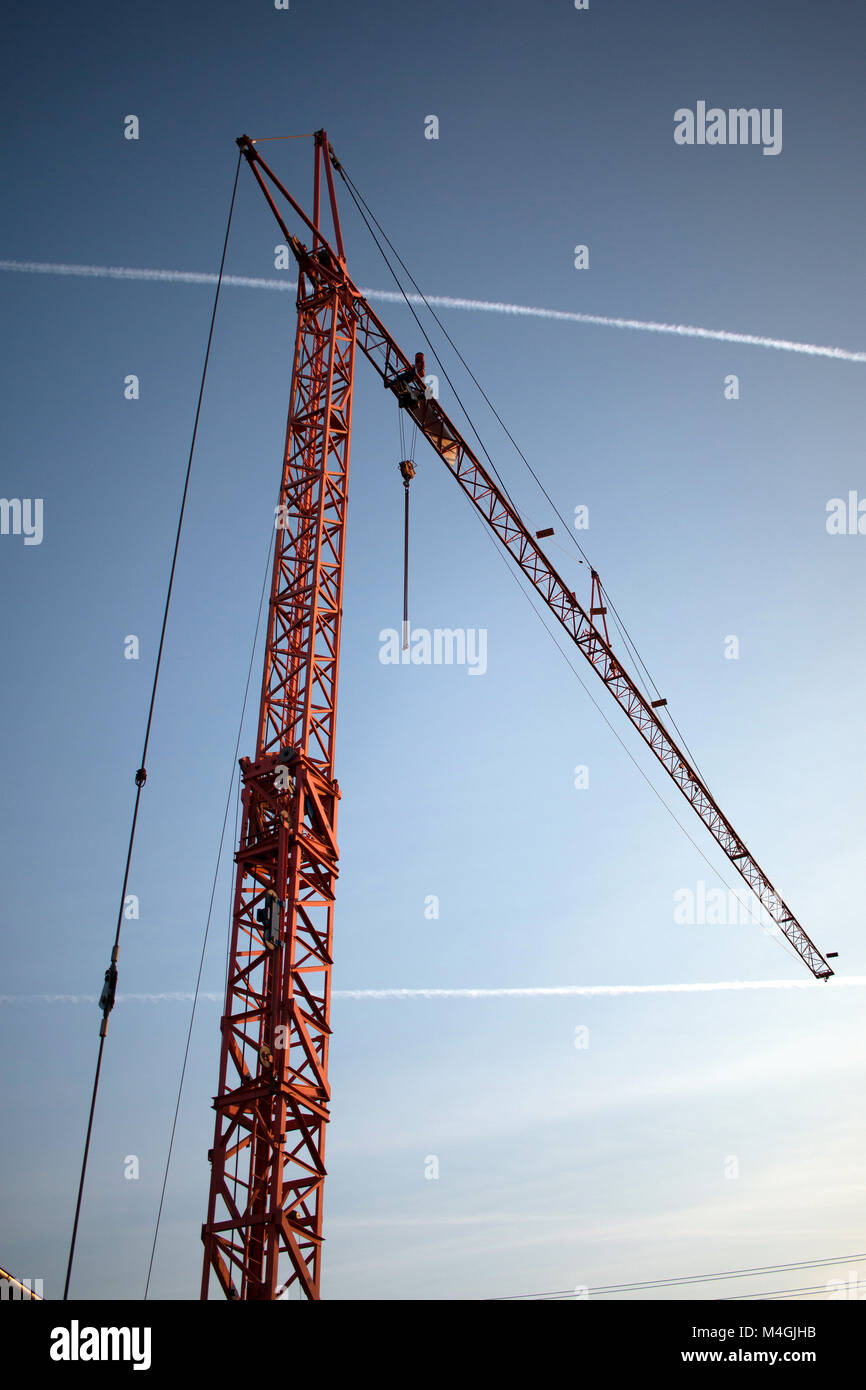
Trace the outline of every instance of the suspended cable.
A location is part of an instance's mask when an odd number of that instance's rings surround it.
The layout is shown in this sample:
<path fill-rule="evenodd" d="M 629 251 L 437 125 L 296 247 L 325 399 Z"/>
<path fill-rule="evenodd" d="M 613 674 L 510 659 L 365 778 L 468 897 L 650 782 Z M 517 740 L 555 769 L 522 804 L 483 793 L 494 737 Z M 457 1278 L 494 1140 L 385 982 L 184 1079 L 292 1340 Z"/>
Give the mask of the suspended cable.
<path fill-rule="evenodd" d="M 719 870 L 712 862 L 665 799 L 634 755 L 584 681 L 566 649 L 561 644 L 556 633 L 549 627 L 545 614 L 537 608 L 531 594 L 522 583 L 522 571 L 513 569 L 508 563 L 502 550 L 479 516 L 479 523 L 506 569 L 589 699 L 619 744 L 650 789 L 722 886 L 746 908 L 754 924 L 764 928 L 765 924 L 755 914 L 750 903 L 740 898 Z M 770 939 L 780 945 L 795 959 L 799 959 L 784 934 L 769 933 Z"/>
<path fill-rule="evenodd" d="M 434 346 L 380 243 L 359 201 L 360 194 L 356 196 L 353 185 L 341 167 L 339 171 L 344 180 L 355 205 L 386 265 L 420 332 L 466 419 L 472 432 L 475 436 L 504 495 L 511 505 L 517 510 L 504 482 L 477 431 L 455 385 L 438 355 Z"/>
<path fill-rule="evenodd" d="M 572 542 L 582 558 L 580 562 L 593 569 L 589 559 L 527 458 L 513 437 L 484 390 L 396 249 L 350 177 L 341 166 L 337 166 L 356 207 L 370 234 L 387 268 L 441 371 L 449 385 L 465 418 L 505 496 L 515 511 L 519 512 L 504 483 L 465 405 L 422 324 L 397 274 L 371 225 L 372 220 L 391 250 L 413 286 L 418 296 L 434 319 L 540 489 L 567 532 Z M 604 596 L 616 615 L 616 622 L 628 647 L 633 651 L 639 666 L 643 668 L 652 687 L 659 695 L 659 688 L 651 676 L 621 618 L 615 609 L 606 590 L 602 588 Z M 701 779 L 705 780 L 702 772 L 673 716 L 667 707 L 667 715 L 670 720 Z M 770 937 L 794 958 L 798 955 L 782 932 L 781 936 L 772 933 Z M 694 841 L 664 801 L 660 798 L 668 811 L 693 845 L 698 848 Z M 758 925 L 764 926 L 746 901 L 745 906 L 751 917 Z M 714 874 L 730 893 L 734 891 L 714 868 Z M 653 785 L 641 768 L 642 774 L 652 787 Z M 706 856 L 699 850 L 705 861 L 713 868 Z M 735 893 L 738 902 L 744 902 Z M 638 679 L 644 684 L 638 671 Z M 654 787 L 655 795 L 659 794 Z"/>
<path fill-rule="evenodd" d="M 260 631 L 262 614 L 271 566 L 274 532 L 272 527 L 269 543 L 265 571 L 247 674 L 226 802 L 221 831 L 191 1011 L 164 1171 L 144 1294 L 145 1301 L 148 1296 L 164 1202 L 191 1042 L 218 880 L 236 773 L 255 655 Z"/>
<path fill-rule="evenodd" d="M 398 466 L 403 480 L 404 494 L 404 540 L 403 563 L 403 608 L 402 649 L 407 650 L 409 646 L 408 572 L 409 560 L 410 483 L 415 474 L 415 469 L 412 460 L 407 458 L 402 460 Z"/>
<path fill-rule="evenodd" d="M 358 198 L 368 214 L 404 271 L 417 294 L 424 304 L 483 398 L 520 457 L 532 475 L 538 486 L 566 529 L 576 547 L 587 563 L 588 559 L 547 492 L 542 483 L 488 396 L 434 309 L 414 278 L 403 260 L 350 177 L 342 168 L 340 171 L 349 188 L 350 194 L 354 197 L 357 193 L 356 206 Z M 425 337 L 438 364 L 442 367 L 441 362 L 425 333 Z M 411 310 L 412 306 L 398 281 L 398 287 Z M 393 270 L 385 257 L 389 269 L 396 280 Z M 469 420 L 468 414 L 460 400 L 461 407 Z M 472 425 L 473 431 L 481 444 L 480 438 Z M 420 322 L 412 309 L 413 314 L 420 328 Z M 450 378 L 446 374 L 446 379 L 453 388 Z M 490 462 L 490 457 L 485 448 L 485 455 Z"/>
<path fill-rule="evenodd" d="M 589 1296 L 611 1295 L 615 1293 L 650 1290 L 739 1278 L 747 1278 L 834 1266 L 866 1260 L 866 1252 L 853 1255 L 808 1261 L 789 1262 L 759 1267 L 746 1267 L 729 1269 L 709 1274 L 691 1275 L 592 1287 L 587 1290 Z M 576 1297 L 575 1290 L 571 1289 L 500 1297 L 489 1301 L 519 1301 L 523 1299 L 570 1299 Z M 720 1301 L 767 1297 L 768 1295 L 747 1294 L 734 1296 Z M 787 1291 L 777 1291 L 776 1297 Z"/>
<path fill-rule="evenodd" d="M 525 589 L 512 569 L 508 564 L 498 545 L 494 541 L 487 528 L 483 526 L 482 528 L 493 546 L 497 554 L 506 566 L 508 572 L 516 583 L 534 612 L 555 644 L 581 686 L 625 752 L 662 805 L 722 885 L 730 894 L 734 891 L 719 871 L 712 863 L 664 799 L 647 774 L 637 761 L 634 756 L 588 688 L 573 663 L 569 655 L 561 645 L 556 635 L 552 632 L 547 623 L 544 616 L 535 606 L 530 595 Z M 429 347 L 447 380 L 482 449 L 489 461 L 506 497 L 514 505 L 504 486 L 476 429 L 454 386 L 439 359 L 429 337 L 424 330 L 395 273 L 370 227 L 362 210 L 358 207 L 359 212 L 371 233 L 371 235 L 397 285 Z M 796 956 L 786 938 L 781 939 L 773 933 L 770 939 L 777 942 L 783 949 L 787 948 L 790 955 Z M 759 918 L 755 916 L 750 904 L 747 902 L 743 903 L 755 924 L 763 926 Z M 584 556 L 585 562 L 589 563 L 588 558 Z M 344 176 L 347 181 L 348 186 L 348 176 Z M 737 901 L 743 902 L 738 897 Z M 351 186 L 349 190 L 352 195 Z M 585 553 L 581 549 L 581 554 Z"/>
<path fill-rule="evenodd" d="M 634 655 L 636 661 L 646 674 L 647 679 L 658 697 L 661 693 L 650 673 L 634 642 L 621 619 L 606 587 L 601 585 L 604 598 L 612 613 L 617 626 L 623 635 L 623 639 Z M 678 734 L 685 750 L 689 755 L 693 765 L 703 780 L 703 773 L 679 726 L 668 708 L 666 712 L 671 723 Z"/>
<path fill-rule="evenodd" d="M 405 481 L 404 486 L 404 575 L 403 598 L 403 635 L 402 646 L 405 651 L 409 645 L 409 624 L 408 591 L 409 536 L 409 484 Z"/>
<path fill-rule="evenodd" d="M 453 384 L 371 226 L 365 211 L 389 247 L 418 295 L 466 371 L 560 522 L 586 565 L 592 568 L 589 558 L 526 456 L 421 288 L 354 182 L 341 165 L 338 170 L 388 269 L 464 414 L 508 501 L 514 504 L 463 402 Z M 616 617 L 616 622 L 626 644 L 633 652 L 658 697 L 660 693 L 605 588 L 604 595 Z M 703 779 L 703 774 L 669 708 L 667 713 L 698 773 Z"/>
<path fill-rule="evenodd" d="M 240 151 L 236 168 L 211 317 L 175 538 L 141 758 L 135 777 L 136 791 L 114 942 L 99 1004 L 103 1014 L 89 1114 L 62 1300 L 67 1300 L 77 1237 L 97 1097 L 109 1015 L 114 1006 L 117 981 L 117 964 L 121 929 L 142 788 L 146 781 L 146 761 L 166 632 L 197 434 L 218 305 L 237 190 L 241 159 Z"/>
<path fill-rule="evenodd" d="M 223 993 L 223 998 L 227 998 L 231 966 L 231 941 L 232 937 L 235 883 L 230 880 L 229 886 L 228 907 L 226 919 L 225 967 Z M 242 790 L 239 778 L 235 800 L 235 820 L 233 844 L 238 845 L 241 819 Z"/>
<path fill-rule="evenodd" d="M 744 1295 L 731 1296 L 720 1301 L 774 1301 L 790 1298 L 794 1296 L 805 1296 L 820 1293 L 829 1296 L 830 1292 L 826 1284 L 784 1290 L 755 1293 Z"/>

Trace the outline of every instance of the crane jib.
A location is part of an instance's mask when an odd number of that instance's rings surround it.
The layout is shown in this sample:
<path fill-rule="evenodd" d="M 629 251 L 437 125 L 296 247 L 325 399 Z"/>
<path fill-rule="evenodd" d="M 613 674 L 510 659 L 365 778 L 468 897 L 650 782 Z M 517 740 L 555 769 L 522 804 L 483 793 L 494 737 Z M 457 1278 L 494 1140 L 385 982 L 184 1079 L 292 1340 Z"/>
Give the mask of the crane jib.
<path fill-rule="evenodd" d="M 434 397 L 428 395 L 412 360 L 403 352 L 344 269 L 329 257 L 325 264 L 294 239 L 292 247 L 303 270 L 314 280 L 321 278 L 329 287 L 339 286 L 357 321 L 357 345 L 448 467 L 472 503 L 597 673 L 755 896 L 816 978 L 827 980 L 834 972 L 724 815 L 698 773 L 625 669 L 516 511 Z"/>
<path fill-rule="evenodd" d="M 816 978 L 828 980 L 833 970 L 773 886 L 771 882 L 724 815 L 697 772 L 594 625 L 591 618 L 553 566 L 517 512 L 435 398 L 427 393 L 413 361 L 404 353 L 345 270 L 330 257 L 324 265 L 294 238 L 292 247 L 305 274 L 326 286 L 339 287 L 357 320 L 357 345 L 452 473 L 472 503 L 597 673 L 755 896 Z"/>
<path fill-rule="evenodd" d="M 835 973 L 776 890 L 716 802 L 695 768 L 662 722 L 655 706 L 644 697 L 574 594 L 541 549 L 532 533 L 436 400 L 427 395 L 408 357 L 403 353 L 362 295 L 352 287 L 358 323 L 357 344 L 456 478 L 467 496 L 601 679 L 755 896 L 816 978 L 826 980 Z"/>

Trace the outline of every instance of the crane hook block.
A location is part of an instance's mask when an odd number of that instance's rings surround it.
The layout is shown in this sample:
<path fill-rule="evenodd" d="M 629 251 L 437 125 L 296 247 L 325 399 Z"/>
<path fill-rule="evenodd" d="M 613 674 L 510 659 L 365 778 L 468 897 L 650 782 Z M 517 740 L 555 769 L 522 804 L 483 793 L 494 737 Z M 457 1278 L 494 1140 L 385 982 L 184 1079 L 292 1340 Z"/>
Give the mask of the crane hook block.
<path fill-rule="evenodd" d="M 384 388 L 393 390 L 397 397 L 399 408 L 406 409 L 419 406 L 426 398 L 424 384 L 419 380 L 415 367 L 410 367 L 389 377 L 383 377 Z"/>
<path fill-rule="evenodd" d="M 402 460 L 398 466 L 406 488 L 415 476 L 416 472 L 414 464 L 412 460 Z"/>

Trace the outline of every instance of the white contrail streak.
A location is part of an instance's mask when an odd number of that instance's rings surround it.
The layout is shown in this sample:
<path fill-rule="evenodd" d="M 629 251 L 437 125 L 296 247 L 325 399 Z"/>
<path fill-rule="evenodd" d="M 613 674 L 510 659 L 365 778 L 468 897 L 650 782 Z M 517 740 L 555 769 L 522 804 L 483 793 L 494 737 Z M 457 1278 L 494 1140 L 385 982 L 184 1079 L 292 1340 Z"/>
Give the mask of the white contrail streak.
<path fill-rule="evenodd" d="M 435 307 L 575 323 L 703 339 L 855 362 L 866 363 L 866 352 L 717 329 L 559 310 L 508 303 L 446 296 L 428 295 L 425 301 Z M 218 277 L 214 273 L 105 266 L 95 266 L 10 260 L 0 260 L 0 270 L 31 273 L 99 278 L 207 285 L 216 284 Z M 223 275 L 223 285 L 285 292 L 296 289 L 296 282 L 286 279 Z M 368 300 L 393 303 L 404 303 L 401 292 L 363 288 L 362 292 Z M 416 306 L 425 302 L 418 294 L 408 294 L 407 299 Z"/>
<path fill-rule="evenodd" d="M 728 991 L 819 989 L 824 983 L 813 979 L 648 984 L 644 985 L 570 985 L 545 987 L 483 988 L 393 988 L 333 991 L 332 998 L 352 1000 L 474 999 L 501 998 L 590 997 L 607 997 L 629 995 L 685 994 Z M 96 1004 L 96 995 L 59 994 L 0 995 L 0 1005 L 65 1003 L 78 1004 Z M 117 1003 L 193 1002 L 193 992 L 179 991 L 145 994 L 117 994 Z M 834 977 L 832 988 L 866 986 L 866 976 Z M 216 992 L 201 992 L 198 999 L 221 1003 L 224 995 Z"/>
<path fill-rule="evenodd" d="M 606 996 L 699 993 L 722 991 L 808 989 L 817 987 L 823 983 L 813 979 L 798 980 L 744 981 L 670 984 L 630 985 L 600 985 L 588 986 L 572 985 L 545 987 L 439 989 L 435 988 L 402 988 L 334 991 L 336 997 L 354 999 L 525 998 L 567 996 L 595 997 Z M 866 977 L 834 978 L 834 986 L 866 986 Z"/>

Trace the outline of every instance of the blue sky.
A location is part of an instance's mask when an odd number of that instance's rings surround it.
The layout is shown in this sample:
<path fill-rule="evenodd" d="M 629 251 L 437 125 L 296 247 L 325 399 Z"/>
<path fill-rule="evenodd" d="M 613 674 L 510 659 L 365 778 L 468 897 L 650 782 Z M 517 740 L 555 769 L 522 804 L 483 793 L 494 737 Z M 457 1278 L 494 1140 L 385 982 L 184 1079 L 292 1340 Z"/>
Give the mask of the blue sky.
<path fill-rule="evenodd" d="M 488 669 L 383 666 L 378 633 L 399 623 L 402 495 L 396 410 L 363 360 L 356 381 L 337 761 L 341 846 L 323 1295 L 333 1298 L 492 1297 L 843 1255 L 863 1250 L 862 989 L 839 980 L 818 988 L 604 996 L 352 999 L 348 991 L 803 981 L 806 968 L 755 927 L 675 923 L 674 893 L 719 880 L 653 794 L 554 648 L 436 457 L 419 447 L 413 492 L 412 619 L 417 626 L 486 629 Z M 862 18 L 854 6 L 634 4 L 361 5 L 251 4 L 48 7 L 11 18 L 1 99 L 8 144 L 2 262 L 216 271 L 236 158 L 234 138 L 326 129 L 337 153 L 427 293 L 709 328 L 863 351 Z M 864 536 L 827 534 L 827 501 L 865 488 L 863 363 L 736 344 L 478 311 L 441 310 L 445 323 L 566 519 L 586 504 L 591 527 L 580 536 L 727 814 L 822 950 L 839 950 L 839 977 L 866 976 L 860 914 L 864 823 Z M 97 1039 L 96 1004 L 31 1002 L 26 996 L 98 994 L 113 932 L 138 759 L 212 296 L 208 285 L 35 273 L 0 271 L 4 318 L 3 496 L 44 499 L 43 543 L 0 535 L 4 593 L 3 1051 L 5 1055 L 0 1264 L 60 1295 Z M 294 327 L 292 294 L 227 286 L 219 310 L 130 882 L 141 909 L 121 938 L 120 993 L 186 994 L 195 979 L 278 485 Z M 130 1299 L 142 1295 L 190 1005 L 121 1002 L 112 1017 L 72 1292 Z M 219 1003 L 199 1005 L 152 1289 L 166 1299 L 197 1297 L 219 1043 Z M 674 110 L 697 104 L 783 109 L 783 148 L 675 146 Z M 244 168 L 226 269 L 273 280 L 277 227 Z M 534 528 L 553 523 L 550 508 L 452 358 L 444 357 L 503 477 Z M 585 678 L 626 745 L 727 884 L 731 870 L 587 668 Z M 394 288 L 347 198 L 341 202 L 350 273 L 364 288 Z M 202 988 L 223 988 L 230 852 L 221 869 Z M 309 202 L 312 148 L 304 141 L 263 147 L 287 185 Z M 423 346 L 404 307 L 375 306 L 407 353 Z M 587 598 L 585 571 L 552 550 Z M 141 660 L 123 659 L 128 633 L 140 636 Z M 140 400 L 123 399 L 127 374 L 140 377 Z M 126 115 L 139 116 L 140 139 L 123 139 Z M 575 245 L 589 246 L 589 269 L 574 269 Z M 125 1156 L 139 1157 L 140 1179 L 124 1179 Z M 575 765 L 589 767 L 589 789 L 574 789 Z"/>

